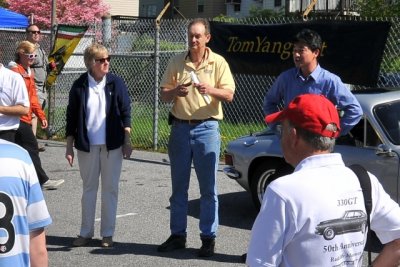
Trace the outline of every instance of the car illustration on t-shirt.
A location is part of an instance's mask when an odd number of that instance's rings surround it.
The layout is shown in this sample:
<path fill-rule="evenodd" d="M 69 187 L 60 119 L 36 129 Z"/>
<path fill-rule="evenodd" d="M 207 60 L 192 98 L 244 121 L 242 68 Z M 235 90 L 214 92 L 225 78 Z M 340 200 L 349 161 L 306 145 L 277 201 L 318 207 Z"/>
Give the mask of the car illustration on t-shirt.
<path fill-rule="evenodd" d="M 327 240 L 331 240 L 337 235 L 346 233 L 351 232 L 356 232 L 360 231 L 363 233 L 365 232 L 367 223 L 367 217 L 365 212 L 361 210 L 347 210 L 341 218 L 323 221 L 319 223 L 316 227 L 315 233 L 323 236 Z"/>

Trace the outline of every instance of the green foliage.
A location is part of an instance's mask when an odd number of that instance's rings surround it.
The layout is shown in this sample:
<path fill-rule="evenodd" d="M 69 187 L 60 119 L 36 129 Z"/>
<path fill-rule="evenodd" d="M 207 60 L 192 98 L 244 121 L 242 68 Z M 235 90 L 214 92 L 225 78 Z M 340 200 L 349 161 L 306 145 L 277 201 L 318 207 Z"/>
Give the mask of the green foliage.
<path fill-rule="evenodd" d="M 65 141 L 65 126 L 64 122 L 65 122 L 66 107 L 56 107 L 52 113 L 50 115 L 49 113 L 48 106 L 44 111 L 46 115 L 48 122 L 53 126 L 58 126 L 58 127 L 52 129 L 54 135 L 50 137 L 53 139 L 51 140 L 61 141 Z M 46 139 L 48 138 L 47 134 L 45 130 L 41 128 L 41 125 L 38 121 L 37 128 L 37 135 L 38 139 Z"/>
<path fill-rule="evenodd" d="M 136 38 L 132 44 L 132 50 L 133 52 L 144 51 L 154 51 L 155 44 L 155 40 L 154 37 L 153 37 L 148 34 L 142 34 L 142 35 Z M 160 51 L 176 51 L 176 50 L 180 51 L 185 49 L 185 45 L 184 43 L 172 42 L 165 40 L 160 40 Z"/>
<path fill-rule="evenodd" d="M 363 17 L 378 17 L 382 18 L 391 17 L 400 17 L 400 0 L 354 0 L 352 7 L 353 11 L 357 12 Z M 278 12 L 270 9 L 261 9 L 257 7 L 252 6 L 249 11 L 249 18 L 266 18 L 281 17 L 285 15 L 284 8 L 283 6 Z M 295 12 L 285 16 L 287 16 L 287 17 L 298 16 L 303 16 L 299 12 Z M 225 19 L 224 18 L 223 14 L 217 18 Z M 314 13 L 312 12 L 308 15 L 312 16 Z"/>
<path fill-rule="evenodd" d="M 213 18 L 213 21 L 226 22 L 234 22 L 235 20 L 235 18 L 231 17 L 221 14 L 218 16 Z"/>
<path fill-rule="evenodd" d="M 278 12 L 270 9 L 261 9 L 257 7 L 253 6 L 252 6 L 249 11 L 249 17 L 252 18 L 267 18 L 280 17 L 284 16 L 284 11 L 282 7 Z"/>
<path fill-rule="evenodd" d="M 183 43 L 175 43 L 163 40 L 161 40 L 160 43 L 160 50 L 163 51 L 176 51 L 176 50 L 180 51 L 185 50 L 185 44 Z"/>
<path fill-rule="evenodd" d="M 361 16 L 366 17 L 396 17 L 400 15 L 400 1 L 377 0 L 356 0 L 355 5 L 357 9 L 358 9 Z"/>
<path fill-rule="evenodd" d="M 392 58 L 387 66 L 382 67 L 383 72 L 392 73 L 396 72 L 400 72 L 400 58 L 396 57 Z"/>
<path fill-rule="evenodd" d="M 7 8 L 8 8 L 8 2 L 7 4 L 6 0 L 0 0 L 0 7 Z"/>
<path fill-rule="evenodd" d="M 153 150 L 153 116 L 147 111 L 153 107 L 150 105 L 139 105 L 137 104 L 133 106 L 131 140 L 133 145 L 136 149 Z M 224 120 L 220 122 L 221 140 L 221 157 L 223 157 L 223 152 L 225 149 L 227 144 L 238 137 L 263 130 L 265 126 L 264 122 L 256 123 L 234 123 Z M 158 125 L 158 143 L 157 152 L 166 152 L 170 131 L 170 127 L 167 122 L 167 117 L 169 107 L 163 105 L 160 109 L 160 115 Z"/>

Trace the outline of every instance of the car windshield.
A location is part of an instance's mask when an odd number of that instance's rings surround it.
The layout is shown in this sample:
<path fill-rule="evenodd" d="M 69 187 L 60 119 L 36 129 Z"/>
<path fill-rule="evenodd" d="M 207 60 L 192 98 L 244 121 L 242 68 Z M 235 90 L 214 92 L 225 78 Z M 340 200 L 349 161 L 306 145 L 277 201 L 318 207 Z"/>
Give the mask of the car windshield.
<path fill-rule="evenodd" d="M 374 108 L 374 112 L 379 123 L 392 143 L 396 145 L 400 145 L 400 101 L 394 101 L 387 103 L 378 105 Z"/>

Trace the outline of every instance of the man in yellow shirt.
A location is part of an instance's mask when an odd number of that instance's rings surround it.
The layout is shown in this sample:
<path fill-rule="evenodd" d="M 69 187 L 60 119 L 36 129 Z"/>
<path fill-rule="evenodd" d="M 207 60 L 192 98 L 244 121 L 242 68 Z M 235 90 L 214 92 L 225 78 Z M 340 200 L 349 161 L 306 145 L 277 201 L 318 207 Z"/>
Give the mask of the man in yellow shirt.
<path fill-rule="evenodd" d="M 188 192 L 192 161 L 196 172 L 200 189 L 200 234 L 202 245 L 199 251 L 199 257 L 208 257 L 214 255 L 215 241 L 218 225 L 218 203 L 216 177 L 218 167 L 221 141 L 218 121 L 223 119 L 222 101 L 229 102 L 233 100 L 235 85 L 229 66 L 223 57 L 214 53 L 206 46 L 211 37 L 209 22 L 205 19 L 200 18 L 192 20 L 188 27 L 188 41 L 189 51 L 178 55 L 171 59 L 165 72 L 161 84 L 161 97 L 164 102 L 174 102 L 170 115 L 171 130 L 168 149 L 171 166 L 172 194 L 170 200 L 170 224 L 171 236 L 157 248 L 159 252 L 165 252 L 186 247 L 187 210 L 188 206 Z"/>

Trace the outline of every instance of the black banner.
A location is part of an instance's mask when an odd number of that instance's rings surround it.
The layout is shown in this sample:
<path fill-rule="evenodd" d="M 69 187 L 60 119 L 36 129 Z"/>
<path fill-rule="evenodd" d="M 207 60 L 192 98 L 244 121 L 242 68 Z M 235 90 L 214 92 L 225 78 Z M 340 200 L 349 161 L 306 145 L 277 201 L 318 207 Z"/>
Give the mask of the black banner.
<path fill-rule="evenodd" d="M 311 22 L 269 25 L 248 25 L 211 22 L 211 39 L 209 46 L 213 51 L 225 57 L 234 73 L 254 74 L 276 76 L 282 72 L 294 66 L 292 57 L 293 41 L 295 35 L 305 27 L 317 31 L 321 36 L 323 45 L 319 61 L 322 67 L 338 75 L 346 83 L 369 86 L 373 86 L 377 83 L 380 65 L 390 27 L 390 22 L 332 21 L 309 21 Z"/>

